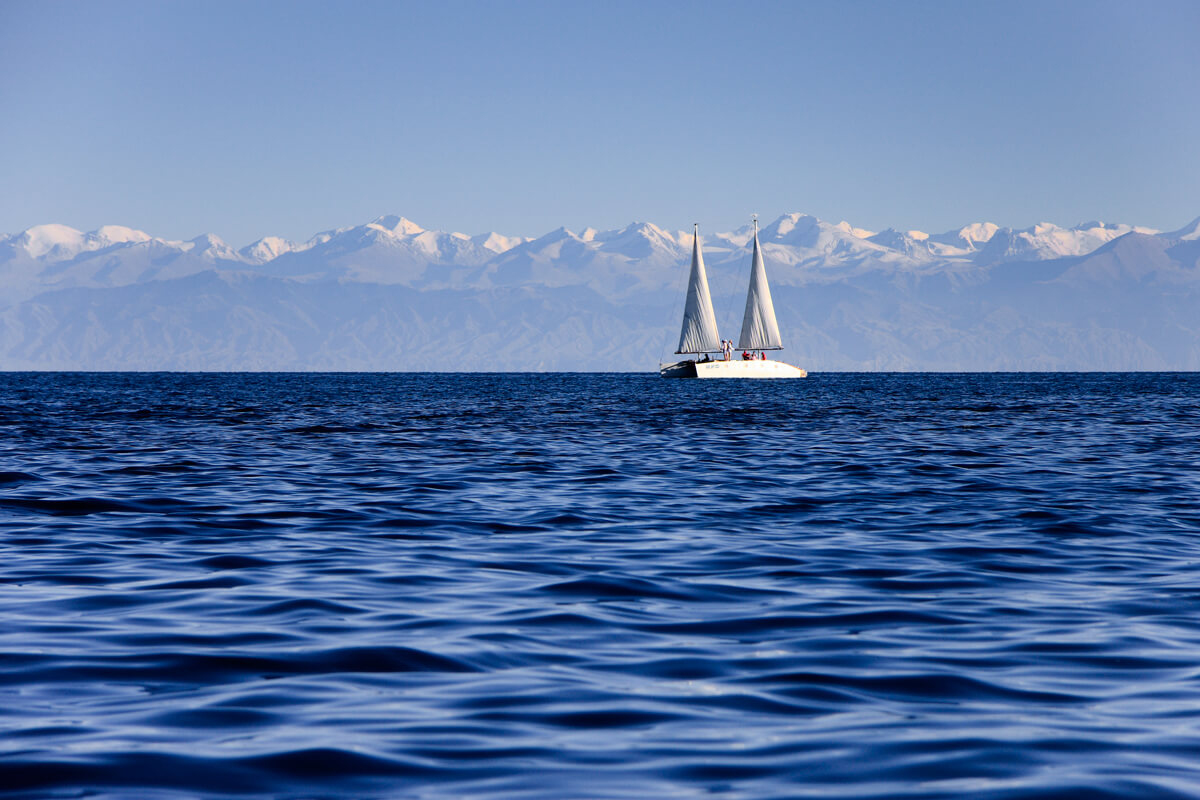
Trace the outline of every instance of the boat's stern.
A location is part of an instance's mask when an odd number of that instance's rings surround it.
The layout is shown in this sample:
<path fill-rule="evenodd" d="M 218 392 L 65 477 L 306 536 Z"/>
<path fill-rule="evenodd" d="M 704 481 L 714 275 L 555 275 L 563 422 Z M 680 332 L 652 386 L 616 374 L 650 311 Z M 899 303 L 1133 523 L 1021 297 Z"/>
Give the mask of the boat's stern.
<path fill-rule="evenodd" d="M 696 362 L 690 359 L 669 364 L 660 364 L 660 376 L 666 378 L 693 378 L 697 377 Z"/>

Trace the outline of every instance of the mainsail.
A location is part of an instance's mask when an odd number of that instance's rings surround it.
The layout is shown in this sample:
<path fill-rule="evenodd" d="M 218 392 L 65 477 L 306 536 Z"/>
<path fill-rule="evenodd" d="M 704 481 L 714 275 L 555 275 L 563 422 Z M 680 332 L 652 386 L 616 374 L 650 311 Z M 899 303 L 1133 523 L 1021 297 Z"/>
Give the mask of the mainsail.
<path fill-rule="evenodd" d="M 782 349 L 782 344 L 758 239 L 757 220 L 755 220 L 754 229 L 752 269 L 743 322 L 737 347 L 744 350 L 757 350 Z"/>
<path fill-rule="evenodd" d="M 699 242 L 697 224 L 694 236 L 693 254 L 680 340 L 676 353 L 689 354 L 715 352 L 721 349 L 711 297 Z"/>

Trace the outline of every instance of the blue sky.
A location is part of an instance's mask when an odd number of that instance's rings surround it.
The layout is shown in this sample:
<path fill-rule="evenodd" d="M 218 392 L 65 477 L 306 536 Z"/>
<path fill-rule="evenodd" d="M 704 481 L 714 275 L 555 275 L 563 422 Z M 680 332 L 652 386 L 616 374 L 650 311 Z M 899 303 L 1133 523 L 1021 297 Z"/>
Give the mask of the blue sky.
<path fill-rule="evenodd" d="M 0 233 L 56 221 L 86 230 L 119 223 L 174 239 L 212 231 L 238 247 L 267 234 L 303 240 L 319 230 L 398 212 L 429 228 L 536 236 L 558 226 L 614 228 L 641 219 L 680 229 L 697 220 L 710 229 L 735 228 L 753 212 L 769 217 L 796 210 L 869 228 L 944 230 L 981 219 L 1021 228 L 1043 220 L 1069 225 L 1097 218 L 1174 229 L 1200 214 L 1200 3 L 1192 2 L 578 3 L 556 2 L 286 3 L 260 2 L 0 2 Z"/>

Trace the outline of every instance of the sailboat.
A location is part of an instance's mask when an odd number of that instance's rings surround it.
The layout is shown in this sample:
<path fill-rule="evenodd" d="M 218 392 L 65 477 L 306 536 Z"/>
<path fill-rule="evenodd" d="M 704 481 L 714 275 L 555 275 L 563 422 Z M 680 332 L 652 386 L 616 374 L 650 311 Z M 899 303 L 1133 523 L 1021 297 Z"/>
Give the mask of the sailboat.
<path fill-rule="evenodd" d="M 783 349 L 758 238 L 757 217 L 754 223 L 752 267 L 743 321 L 737 347 L 744 354 L 734 358 L 731 353 L 732 345 L 719 337 L 701 249 L 697 223 L 694 232 L 692 262 L 677 355 L 703 355 L 702 359 L 688 359 L 660 366 L 660 376 L 671 378 L 802 378 L 807 376 L 806 370 L 778 361 L 766 358 L 766 352 Z"/>

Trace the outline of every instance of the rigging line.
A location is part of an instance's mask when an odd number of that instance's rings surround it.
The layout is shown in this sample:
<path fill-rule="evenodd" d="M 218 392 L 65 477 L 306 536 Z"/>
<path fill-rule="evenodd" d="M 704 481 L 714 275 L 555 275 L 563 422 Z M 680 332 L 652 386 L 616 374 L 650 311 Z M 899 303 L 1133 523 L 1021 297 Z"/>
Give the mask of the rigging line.
<path fill-rule="evenodd" d="M 668 353 L 671 341 L 671 320 L 679 319 L 677 310 L 681 301 L 681 293 L 676 290 L 673 302 L 670 317 L 667 322 L 666 327 L 668 337 L 660 354 L 659 364 L 665 363 L 664 359 Z M 684 293 L 686 292 L 687 269 L 684 273 L 683 283 Z M 690 270 L 690 262 L 684 262 L 688 264 L 688 270 Z"/>
<path fill-rule="evenodd" d="M 731 334 L 730 338 L 736 342 L 740 337 L 740 325 L 738 320 L 731 316 L 734 312 L 734 303 L 738 297 L 736 281 L 741 274 L 745 272 L 746 256 L 743 255 L 736 273 L 728 280 L 734 282 L 733 289 L 728 295 L 724 317 L 732 324 L 726 329 L 731 331 L 736 329 L 739 333 L 735 336 Z"/>

